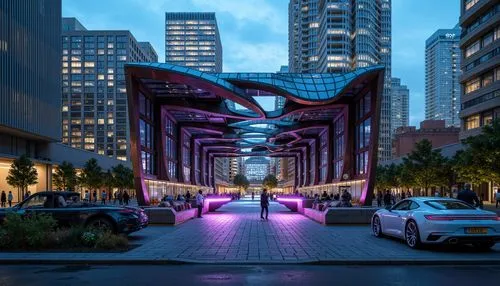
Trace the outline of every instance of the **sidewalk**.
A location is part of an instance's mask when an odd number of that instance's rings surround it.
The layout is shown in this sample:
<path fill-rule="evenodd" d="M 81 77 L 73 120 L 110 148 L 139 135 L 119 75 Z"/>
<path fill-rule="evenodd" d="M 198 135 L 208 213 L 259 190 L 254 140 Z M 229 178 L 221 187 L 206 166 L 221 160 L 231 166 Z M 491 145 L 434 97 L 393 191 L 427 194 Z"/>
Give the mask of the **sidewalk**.
<path fill-rule="evenodd" d="M 241 264 L 283 264 L 296 263 L 370 265 L 416 264 L 421 265 L 500 264 L 500 245 L 498 244 L 490 252 L 475 252 L 472 248 L 464 247 L 457 250 L 444 250 L 440 248 L 421 250 L 412 250 L 400 241 L 388 239 L 378 239 L 371 235 L 369 226 L 323 226 L 299 214 L 289 212 L 284 206 L 271 202 L 269 221 L 260 221 L 260 204 L 256 201 L 237 201 L 225 205 L 215 213 L 206 215 L 201 219 L 195 219 L 178 226 L 165 227 L 165 233 L 156 230 L 154 238 L 149 238 L 143 245 L 125 253 L 0 253 L 0 263 L 30 263 L 69 264 L 73 263 L 86 264 L 161 264 L 184 263 Z"/>

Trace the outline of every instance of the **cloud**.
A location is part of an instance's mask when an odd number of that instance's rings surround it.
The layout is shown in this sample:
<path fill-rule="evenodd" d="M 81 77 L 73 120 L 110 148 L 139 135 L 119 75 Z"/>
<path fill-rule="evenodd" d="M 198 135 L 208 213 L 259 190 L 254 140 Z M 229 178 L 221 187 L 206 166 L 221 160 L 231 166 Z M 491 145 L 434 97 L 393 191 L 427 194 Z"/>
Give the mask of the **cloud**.
<path fill-rule="evenodd" d="M 239 41 L 226 41 L 224 48 L 224 72 L 274 72 L 278 71 L 281 65 L 286 65 L 288 60 L 288 49 L 286 45 L 277 43 L 251 43 Z"/>
<path fill-rule="evenodd" d="M 206 9 L 206 11 L 212 11 L 218 13 L 226 13 L 236 20 L 234 24 L 239 25 L 244 24 L 241 22 L 255 22 L 260 24 L 264 24 L 271 29 L 272 32 L 282 34 L 287 34 L 288 30 L 288 20 L 286 11 L 281 11 L 276 7 L 270 4 L 271 1 L 261 0 L 238 1 L 232 0 L 192 0 L 192 3 L 199 8 Z"/>

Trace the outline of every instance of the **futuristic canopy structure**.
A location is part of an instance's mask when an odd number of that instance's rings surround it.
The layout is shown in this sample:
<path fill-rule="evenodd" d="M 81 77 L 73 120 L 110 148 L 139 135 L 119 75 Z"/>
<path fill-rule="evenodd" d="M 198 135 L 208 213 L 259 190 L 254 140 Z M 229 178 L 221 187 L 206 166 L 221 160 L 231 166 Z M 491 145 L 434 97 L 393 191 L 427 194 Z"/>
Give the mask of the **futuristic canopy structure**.
<path fill-rule="evenodd" d="M 377 154 L 378 128 L 381 93 L 383 86 L 383 66 L 363 68 L 347 74 L 241 73 L 205 73 L 185 67 L 161 63 L 130 63 L 125 66 L 127 84 L 130 133 L 131 154 L 138 200 L 141 205 L 148 205 L 158 192 L 145 182 L 172 182 L 185 185 L 215 187 L 214 170 L 214 157 L 255 156 L 288 157 L 295 159 L 295 188 L 344 182 L 362 181 L 362 191 L 359 196 L 362 203 L 371 203 Z M 275 96 L 284 102 L 283 107 L 275 110 L 259 104 L 259 96 Z"/>

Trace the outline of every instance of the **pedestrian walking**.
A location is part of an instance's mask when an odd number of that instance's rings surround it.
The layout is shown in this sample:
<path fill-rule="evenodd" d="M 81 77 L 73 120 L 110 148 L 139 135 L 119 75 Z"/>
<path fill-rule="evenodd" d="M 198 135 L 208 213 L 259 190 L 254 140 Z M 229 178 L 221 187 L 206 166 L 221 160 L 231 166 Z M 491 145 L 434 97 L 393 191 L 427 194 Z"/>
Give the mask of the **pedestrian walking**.
<path fill-rule="evenodd" d="M 477 195 L 474 191 L 471 190 L 471 185 L 470 183 L 466 183 L 465 185 L 464 183 L 464 188 L 462 191 L 458 192 L 457 199 L 460 200 L 461 200 L 473 206 L 474 206 L 478 207 L 481 204 Z"/>
<path fill-rule="evenodd" d="M 497 191 L 496 195 L 495 193 L 496 203 L 496 207 L 497 209 L 500 203 L 500 187 Z"/>
<path fill-rule="evenodd" d="M 108 202 L 111 203 L 112 197 L 112 193 L 113 193 L 111 189 L 110 192 L 108 194 Z"/>
<path fill-rule="evenodd" d="M 200 218 L 202 218 L 202 211 L 204 203 L 204 195 L 203 197 L 202 192 L 201 188 L 198 192 L 198 194 L 196 196 L 196 202 L 198 213 L 197 217 Z"/>
<path fill-rule="evenodd" d="M 128 205 L 129 203 L 130 196 L 129 195 L 127 191 L 125 191 L 123 195 L 123 200 L 125 205 Z"/>
<path fill-rule="evenodd" d="M 94 197 L 92 198 L 94 203 L 97 203 L 97 192 L 95 189 L 92 195 Z"/>
<path fill-rule="evenodd" d="M 260 198 L 261 210 L 261 219 L 266 219 L 267 221 L 268 219 L 268 214 L 269 210 L 268 209 L 269 203 L 269 199 L 266 188 L 264 188 Z M 265 218 L 263 217 L 264 212 L 264 210 L 266 215 Z"/>
<path fill-rule="evenodd" d="M 187 202 L 189 202 L 191 199 L 191 195 L 189 191 L 188 190 L 185 197 Z"/>
<path fill-rule="evenodd" d="M 13 195 L 11 191 L 9 191 L 9 193 L 7 197 L 8 202 L 9 206 L 10 209 L 12 207 Z"/>
<path fill-rule="evenodd" d="M 255 194 L 253 191 L 251 194 L 252 202 L 254 200 Z"/>
<path fill-rule="evenodd" d="M 5 207 L 4 208 L 6 207 L 7 197 L 5 191 L 2 191 L 0 197 L 1 207 Z"/>
<path fill-rule="evenodd" d="M 85 202 L 89 202 L 89 193 L 87 189 L 84 194 L 84 200 Z"/>
<path fill-rule="evenodd" d="M 107 195 L 105 189 L 103 192 L 102 190 L 101 197 L 101 203 L 105 205 L 106 203 Z"/>
<path fill-rule="evenodd" d="M 379 190 L 378 189 L 376 197 L 377 203 L 377 207 L 381 207 L 382 205 L 383 196 L 381 191 Z"/>

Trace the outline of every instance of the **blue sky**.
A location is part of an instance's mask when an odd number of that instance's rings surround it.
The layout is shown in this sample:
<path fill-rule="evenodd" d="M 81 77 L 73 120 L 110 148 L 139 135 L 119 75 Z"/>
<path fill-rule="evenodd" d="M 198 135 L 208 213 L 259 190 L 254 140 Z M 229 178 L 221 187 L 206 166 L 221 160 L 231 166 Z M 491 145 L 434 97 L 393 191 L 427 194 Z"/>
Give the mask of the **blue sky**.
<path fill-rule="evenodd" d="M 223 61 L 224 71 L 247 71 L 276 72 L 281 65 L 286 65 L 288 61 L 288 0 L 105 0 L 63 0 L 63 17 L 77 17 L 87 29 L 103 30 L 108 29 L 130 30 L 139 41 L 150 41 L 159 54 L 160 61 L 164 61 L 164 13 L 168 11 L 173 12 L 187 11 L 200 12 L 216 12 L 223 48 Z M 392 18 L 392 76 L 401 78 L 410 90 L 410 124 L 416 125 L 424 119 L 425 105 L 425 85 L 424 81 L 425 63 L 425 40 L 440 28 L 452 28 L 457 24 L 460 11 L 459 0 L 392 0 L 393 7 Z"/>

